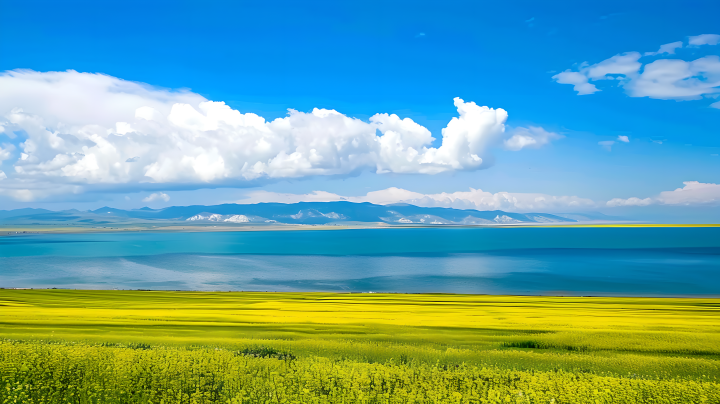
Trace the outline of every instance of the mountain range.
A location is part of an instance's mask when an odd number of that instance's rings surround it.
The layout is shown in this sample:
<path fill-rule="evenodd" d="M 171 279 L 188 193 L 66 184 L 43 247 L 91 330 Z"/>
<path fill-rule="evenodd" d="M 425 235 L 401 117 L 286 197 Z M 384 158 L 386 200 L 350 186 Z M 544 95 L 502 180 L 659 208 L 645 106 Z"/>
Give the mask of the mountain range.
<path fill-rule="evenodd" d="M 598 213 L 585 214 L 512 213 L 498 210 L 490 211 L 467 210 L 436 207 L 422 207 L 406 204 L 381 205 L 340 201 L 338 202 L 303 202 L 290 204 L 274 203 L 178 206 L 156 209 L 145 208 L 128 210 L 105 207 L 89 211 L 70 210 L 56 211 L 41 209 L 23 209 L 0 211 L 0 224 L 31 224 L 56 223 L 96 224 L 126 222 L 151 221 L 205 223 L 250 223 L 323 224 L 349 222 L 381 222 L 391 224 L 471 225 L 492 224 L 535 223 L 554 223 L 604 220 L 608 221 L 616 219 Z"/>

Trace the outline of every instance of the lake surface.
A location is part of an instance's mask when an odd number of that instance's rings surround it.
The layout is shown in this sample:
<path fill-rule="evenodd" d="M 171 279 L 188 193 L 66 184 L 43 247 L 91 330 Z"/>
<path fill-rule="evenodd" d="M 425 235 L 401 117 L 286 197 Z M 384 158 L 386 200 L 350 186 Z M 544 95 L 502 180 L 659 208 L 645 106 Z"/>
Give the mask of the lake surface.
<path fill-rule="evenodd" d="M 23 235 L 0 237 L 0 287 L 118 289 L 391 292 L 413 293 L 426 292 L 495 294 L 642 296 L 720 296 L 720 228 L 445 228 L 397 229 L 353 230 L 179 233 L 160 232 L 50 235 Z"/>

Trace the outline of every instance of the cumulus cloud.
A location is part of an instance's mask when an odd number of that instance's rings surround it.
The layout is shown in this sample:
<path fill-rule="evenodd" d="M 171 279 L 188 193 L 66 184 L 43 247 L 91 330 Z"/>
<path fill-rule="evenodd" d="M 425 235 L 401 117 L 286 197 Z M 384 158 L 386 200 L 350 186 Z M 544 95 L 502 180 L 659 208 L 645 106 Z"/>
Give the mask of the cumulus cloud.
<path fill-rule="evenodd" d="M 431 194 L 424 194 L 394 187 L 382 190 L 369 192 L 364 196 L 343 196 L 318 190 L 308 194 L 291 194 L 260 191 L 248 193 L 247 198 L 237 202 L 242 203 L 276 202 L 285 203 L 346 201 L 353 202 L 367 202 L 384 205 L 399 203 L 406 203 L 418 206 L 429 207 L 450 207 L 459 209 L 498 210 L 522 212 L 537 212 L 564 211 L 591 208 L 597 205 L 594 201 L 576 196 L 557 196 L 535 193 L 514 193 L 504 192 L 492 193 L 470 188 L 468 192 L 462 192 Z"/>
<path fill-rule="evenodd" d="M 5 134 L 18 133 L 23 137 L 18 143 L 21 158 L 14 161 L 12 174 L 0 189 L 0 194 L 13 194 L 7 184 L 12 182 L 27 195 L 45 195 L 61 192 L 69 185 L 83 189 L 137 186 L 152 189 L 153 184 L 183 184 L 189 187 L 238 185 L 267 180 L 313 176 L 347 176 L 365 170 L 381 173 L 435 174 L 449 171 L 482 169 L 489 166 L 489 148 L 501 142 L 507 117 L 506 110 L 481 106 L 455 97 L 454 104 L 458 113 L 442 131 L 439 148 L 431 146 L 435 139 L 427 129 L 410 119 L 391 114 L 375 114 L 367 122 L 329 109 L 314 109 L 309 112 L 289 110 L 288 116 L 269 121 L 253 113 L 242 113 L 221 102 L 210 101 L 190 91 L 171 91 L 100 74 L 79 73 L 74 71 L 59 72 L 10 71 L 0 74 L 0 122 Z"/>
<path fill-rule="evenodd" d="M 610 200 L 605 204 L 609 207 L 632 206 L 647 206 L 652 204 L 661 205 L 716 205 L 720 204 L 720 184 L 708 183 L 701 183 L 697 181 L 683 182 L 684 188 L 678 188 L 672 191 L 664 191 L 654 197 L 642 199 L 636 197 L 625 199 L 617 198 Z"/>
<path fill-rule="evenodd" d="M 626 143 L 629 143 L 629 137 L 624 135 L 619 135 L 617 139 L 618 141 Z"/>
<path fill-rule="evenodd" d="M 684 48 L 683 42 L 679 41 L 660 46 L 658 52 L 646 52 L 643 56 L 638 52 L 629 52 L 616 55 L 594 64 L 582 63 L 575 69 L 569 69 L 552 77 L 560 84 L 572 84 L 578 95 L 591 94 L 601 90 L 595 85 L 601 81 L 610 81 L 623 88 L 630 97 L 645 97 L 668 100 L 694 100 L 713 96 L 720 93 L 720 58 L 716 55 L 710 55 L 691 60 L 684 60 L 680 58 L 663 58 L 662 55 L 676 55 L 676 50 Z M 720 35 L 704 34 L 688 38 L 688 46 L 717 45 L 720 40 Z"/>
<path fill-rule="evenodd" d="M 159 193 L 153 193 L 151 194 L 147 197 L 141 200 L 144 202 L 150 202 L 159 201 L 161 200 L 167 202 L 171 199 L 170 198 L 167 194 L 162 192 L 157 192 Z"/>
<path fill-rule="evenodd" d="M 506 149 L 516 151 L 525 148 L 538 148 L 554 140 L 562 138 L 563 136 L 553 132 L 549 132 L 542 128 L 531 126 L 527 128 L 521 127 L 514 130 L 512 136 L 504 141 L 504 145 Z"/>

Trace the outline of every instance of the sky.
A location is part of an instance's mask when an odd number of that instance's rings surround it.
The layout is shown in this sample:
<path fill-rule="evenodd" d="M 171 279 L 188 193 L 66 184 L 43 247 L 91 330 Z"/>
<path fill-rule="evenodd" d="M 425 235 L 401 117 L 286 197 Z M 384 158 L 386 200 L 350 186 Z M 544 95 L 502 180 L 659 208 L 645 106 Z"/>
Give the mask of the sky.
<path fill-rule="evenodd" d="M 720 3 L 714 1 L 596 2 L 376 2 L 64 1 L 0 1 L 0 208 L 92 209 L 104 206 L 131 208 L 261 201 L 346 200 L 530 212 L 598 212 L 638 220 L 720 221 L 720 24 Z"/>

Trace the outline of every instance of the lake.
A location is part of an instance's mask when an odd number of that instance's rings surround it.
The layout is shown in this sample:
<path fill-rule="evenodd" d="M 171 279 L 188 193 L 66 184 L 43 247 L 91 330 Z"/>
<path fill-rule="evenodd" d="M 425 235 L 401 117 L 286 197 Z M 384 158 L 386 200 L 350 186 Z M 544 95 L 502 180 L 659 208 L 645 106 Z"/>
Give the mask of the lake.
<path fill-rule="evenodd" d="M 194 232 L 149 232 L 82 234 L 37 234 L 0 237 L 0 287 L 47 288 L 294 291 L 511 294 L 536 295 L 651 296 L 720 296 L 720 228 L 524 228 L 404 228 L 314 231 Z"/>

